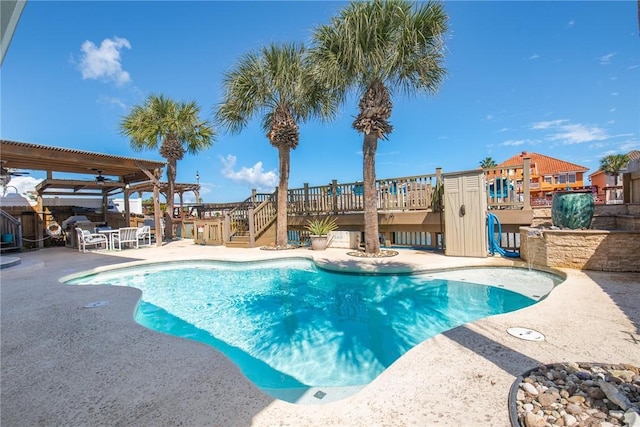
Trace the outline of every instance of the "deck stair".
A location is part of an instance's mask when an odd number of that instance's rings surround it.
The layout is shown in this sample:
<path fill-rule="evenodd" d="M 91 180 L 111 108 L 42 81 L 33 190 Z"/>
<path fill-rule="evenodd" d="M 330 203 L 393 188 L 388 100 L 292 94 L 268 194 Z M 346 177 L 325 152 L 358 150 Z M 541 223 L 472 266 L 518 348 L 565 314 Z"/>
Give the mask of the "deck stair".
<path fill-rule="evenodd" d="M 228 247 L 234 247 L 249 248 L 259 246 L 274 244 L 275 240 L 275 228 L 277 214 L 276 209 L 276 203 L 277 195 L 275 191 L 273 194 L 267 194 L 253 195 L 247 199 L 239 206 L 230 211 L 228 216 L 229 220 L 229 237 L 225 244 Z"/>
<path fill-rule="evenodd" d="M 0 253 L 14 252 L 18 252 L 22 250 L 22 225 L 20 221 L 0 208 L 0 230 L 2 237 L 0 248 Z M 5 238 L 10 238 L 10 240 L 5 240 Z"/>

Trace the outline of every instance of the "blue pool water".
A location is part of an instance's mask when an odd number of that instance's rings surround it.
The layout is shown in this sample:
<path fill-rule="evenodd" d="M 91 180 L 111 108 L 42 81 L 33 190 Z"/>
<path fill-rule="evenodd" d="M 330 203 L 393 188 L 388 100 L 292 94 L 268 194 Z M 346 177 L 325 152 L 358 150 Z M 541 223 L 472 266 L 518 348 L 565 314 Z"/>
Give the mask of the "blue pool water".
<path fill-rule="evenodd" d="M 65 283 L 79 285 L 102 284 L 129 286 L 142 289 L 142 298 L 135 315 L 136 321 L 153 330 L 206 343 L 226 354 L 253 383 L 264 389 L 361 386 L 370 382 L 407 351 L 425 340 L 459 325 L 492 315 L 514 311 L 533 304 L 562 279 L 546 273 L 510 268 L 460 270 L 440 273 L 445 279 L 438 277 L 438 273 L 397 275 L 360 275 L 336 273 L 318 269 L 313 262 L 303 258 L 243 263 L 204 261 L 156 264 L 110 271 L 79 277 Z M 532 283 L 544 290 L 528 296 L 502 288 L 507 281 Z M 470 277 L 482 283 L 499 276 L 502 283 L 489 284 L 469 283 Z"/>

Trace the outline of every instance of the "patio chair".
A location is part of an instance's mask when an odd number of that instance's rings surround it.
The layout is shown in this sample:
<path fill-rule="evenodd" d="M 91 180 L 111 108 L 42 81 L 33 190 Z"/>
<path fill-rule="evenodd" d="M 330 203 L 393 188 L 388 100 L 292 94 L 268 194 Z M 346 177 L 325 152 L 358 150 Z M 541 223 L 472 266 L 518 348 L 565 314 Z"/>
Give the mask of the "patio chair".
<path fill-rule="evenodd" d="M 83 252 L 87 252 L 87 246 L 95 246 L 97 250 L 99 247 L 103 245 L 106 250 L 107 248 L 107 237 L 103 234 L 96 233 L 92 233 L 88 230 L 76 227 L 78 250 Z"/>
<path fill-rule="evenodd" d="M 151 246 L 151 227 L 148 225 L 144 225 L 140 227 L 138 227 L 136 234 L 138 241 L 142 241 L 141 242 L 142 245 Z"/>
<path fill-rule="evenodd" d="M 114 233 L 112 237 L 113 241 L 114 249 L 116 244 L 118 245 L 118 250 L 122 250 L 122 245 L 129 245 L 132 247 L 139 248 L 137 235 L 138 227 L 124 227 L 118 229 L 118 233 Z"/>

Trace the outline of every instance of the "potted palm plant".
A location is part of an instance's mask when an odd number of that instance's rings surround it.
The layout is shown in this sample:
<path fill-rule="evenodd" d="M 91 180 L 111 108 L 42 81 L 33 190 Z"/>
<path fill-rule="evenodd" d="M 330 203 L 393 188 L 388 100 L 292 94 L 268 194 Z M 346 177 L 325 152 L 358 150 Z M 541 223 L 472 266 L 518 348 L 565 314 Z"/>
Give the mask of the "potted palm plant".
<path fill-rule="evenodd" d="M 304 227 L 310 232 L 311 246 L 313 250 L 325 250 L 328 243 L 328 234 L 337 228 L 337 226 L 335 218 L 329 216 L 321 219 L 319 218 L 309 219 Z"/>

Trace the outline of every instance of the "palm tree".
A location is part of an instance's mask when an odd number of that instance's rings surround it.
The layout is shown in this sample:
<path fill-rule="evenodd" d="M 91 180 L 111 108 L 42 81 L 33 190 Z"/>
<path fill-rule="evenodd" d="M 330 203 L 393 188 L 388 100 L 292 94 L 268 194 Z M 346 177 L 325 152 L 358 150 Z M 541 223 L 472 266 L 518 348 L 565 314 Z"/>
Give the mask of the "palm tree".
<path fill-rule="evenodd" d="M 306 59 L 306 50 L 302 44 L 289 43 L 280 45 L 273 44 L 258 51 L 244 54 L 231 72 L 226 73 L 223 79 L 225 94 L 222 102 L 216 112 L 216 120 L 231 133 L 239 133 L 256 114 L 262 116 L 262 128 L 270 142 L 278 151 L 279 161 L 279 181 L 277 195 L 277 217 L 276 246 L 287 247 L 287 201 L 290 164 L 290 151 L 299 145 L 299 124 L 311 118 L 327 120 L 335 117 L 339 103 L 332 91 L 325 90 L 313 78 L 310 67 Z"/>
<path fill-rule="evenodd" d="M 614 185 L 617 186 L 618 184 L 618 177 L 621 170 L 625 169 L 628 164 L 630 160 L 628 155 L 622 154 L 617 154 L 615 155 L 608 155 L 601 159 L 600 164 L 600 169 L 607 174 L 614 177 Z"/>
<path fill-rule="evenodd" d="M 145 149 L 159 149 L 159 154 L 167 160 L 167 178 L 168 184 L 165 232 L 165 236 L 173 239 L 173 230 L 172 223 L 177 165 L 177 161 L 182 159 L 186 153 L 195 154 L 211 146 L 215 139 L 216 133 L 212 125 L 205 121 L 199 119 L 200 108 L 194 101 L 178 103 L 161 95 L 151 94 L 143 105 L 133 107 L 130 113 L 122 119 L 120 126 L 122 134 L 130 138 L 131 147 L 137 151 Z"/>
<path fill-rule="evenodd" d="M 493 168 L 497 166 L 497 164 L 493 158 L 491 157 L 487 157 L 481 161 L 479 162 L 480 166 L 482 169 L 486 169 Z"/>
<path fill-rule="evenodd" d="M 415 7 L 406 0 L 354 1 L 344 8 L 338 16 L 333 18 L 330 24 L 317 27 L 312 35 L 315 45 L 312 55 L 312 61 L 327 86 L 339 89 L 343 95 L 354 89 L 362 92 L 359 104 L 360 112 L 351 125 L 358 131 L 364 134 L 363 147 L 363 172 L 365 251 L 369 254 L 377 254 L 380 250 L 376 196 L 375 156 L 379 139 L 387 139 L 393 128 L 389 121 L 392 112 L 391 89 L 410 95 L 420 92 L 435 93 L 446 73 L 441 64 L 444 54 L 442 35 L 447 29 L 448 18 L 442 5 L 433 2 L 421 3 Z"/>

